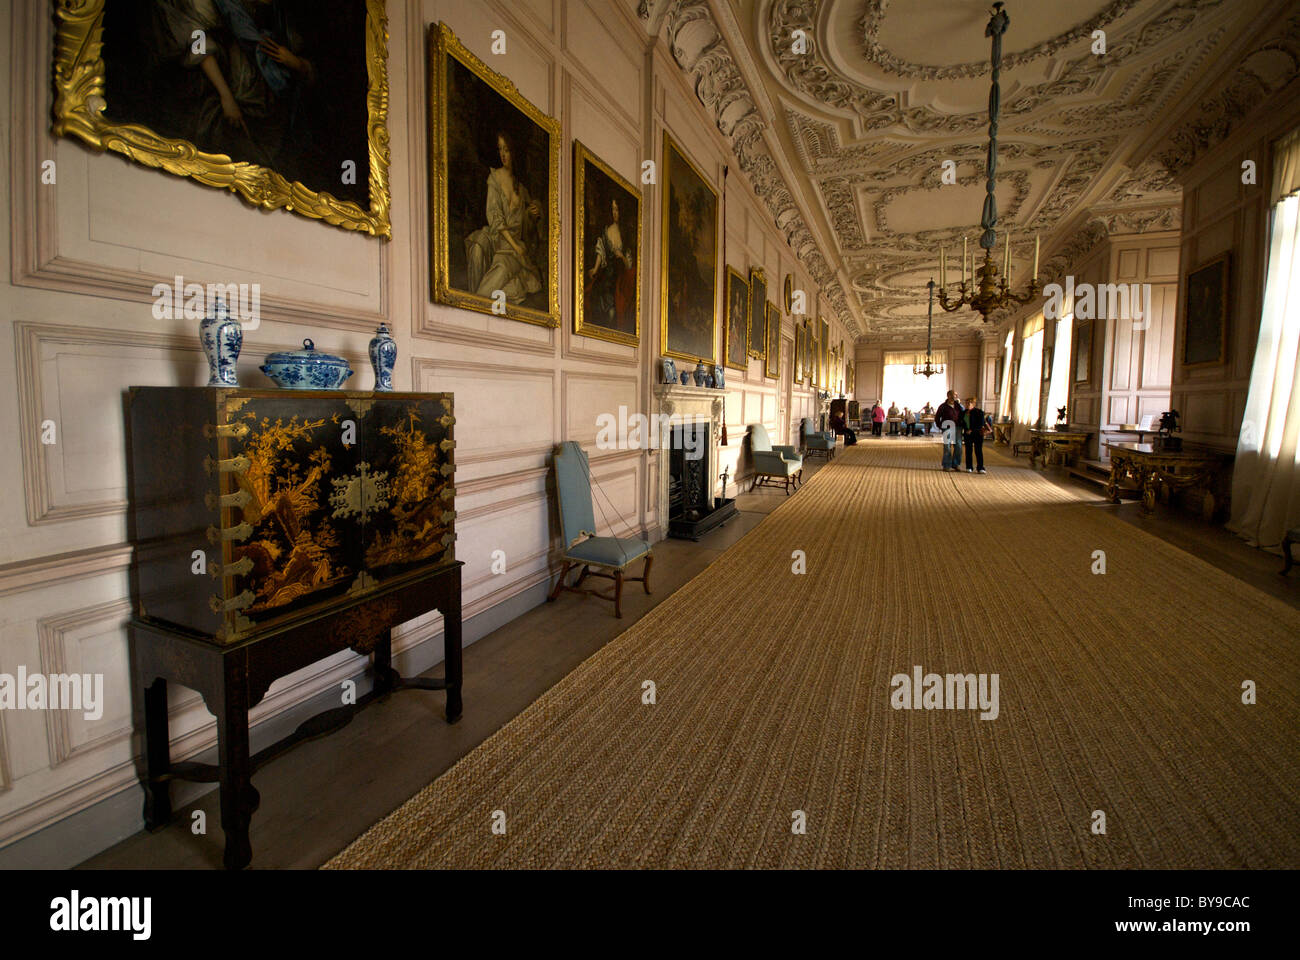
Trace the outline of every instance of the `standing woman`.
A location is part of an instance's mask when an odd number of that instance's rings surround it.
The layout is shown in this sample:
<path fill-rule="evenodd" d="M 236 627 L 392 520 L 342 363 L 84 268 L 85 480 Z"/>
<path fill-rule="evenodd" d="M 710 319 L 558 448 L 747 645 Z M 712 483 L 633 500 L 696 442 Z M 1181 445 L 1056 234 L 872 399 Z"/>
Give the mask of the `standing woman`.
<path fill-rule="evenodd" d="M 878 402 L 874 404 L 871 412 L 872 428 L 872 435 L 876 437 L 882 436 L 883 426 L 885 419 L 885 412 Z"/>
<path fill-rule="evenodd" d="M 972 472 L 972 461 L 973 457 L 980 474 L 986 473 L 983 458 L 983 442 L 986 432 L 991 432 L 991 426 L 985 412 L 977 406 L 977 399 L 972 397 L 967 399 L 967 405 L 963 418 L 966 472 Z"/>

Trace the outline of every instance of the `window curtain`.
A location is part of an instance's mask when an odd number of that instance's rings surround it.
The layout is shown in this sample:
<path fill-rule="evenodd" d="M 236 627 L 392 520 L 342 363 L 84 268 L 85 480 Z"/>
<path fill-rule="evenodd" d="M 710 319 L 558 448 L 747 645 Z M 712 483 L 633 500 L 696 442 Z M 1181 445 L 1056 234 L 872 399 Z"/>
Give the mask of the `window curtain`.
<path fill-rule="evenodd" d="M 1055 423 L 1059 407 L 1068 405 L 1071 359 L 1072 333 L 1073 316 L 1068 314 L 1057 321 L 1050 382 L 1046 412 L 1046 420 L 1050 423 Z"/>
<path fill-rule="evenodd" d="M 1016 427 L 1013 432 L 1017 440 L 1028 438 L 1028 430 L 1038 425 L 1042 381 L 1043 319 L 1040 315 L 1026 323 L 1019 369 L 1015 408 Z"/>
<path fill-rule="evenodd" d="M 1010 418 L 1013 392 L 1013 386 L 1011 382 L 1014 347 L 1014 330 L 1010 330 L 1007 335 L 1004 345 L 1003 367 L 1001 385 L 997 415 L 999 420 Z"/>
<path fill-rule="evenodd" d="M 1233 473 L 1230 529 L 1258 546 L 1271 547 L 1279 545 L 1287 529 L 1300 525 L 1300 400 L 1300 218 L 1300 129 L 1278 142 L 1275 156 L 1268 260 L 1259 335 Z"/>

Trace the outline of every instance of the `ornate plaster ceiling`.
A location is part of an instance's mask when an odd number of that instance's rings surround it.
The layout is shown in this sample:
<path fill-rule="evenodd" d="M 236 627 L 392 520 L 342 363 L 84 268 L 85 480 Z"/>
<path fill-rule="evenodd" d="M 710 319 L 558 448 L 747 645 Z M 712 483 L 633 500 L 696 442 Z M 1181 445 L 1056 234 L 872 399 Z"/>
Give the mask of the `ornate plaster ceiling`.
<path fill-rule="evenodd" d="M 989 53 L 987 0 L 630 0 L 650 35 L 661 35 L 783 233 L 852 334 L 876 339 L 913 340 L 925 334 L 927 281 L 937 274 L 939 245 L 948 245 L 954 279 L 963 235 L 977 250 L 988 128 Z M 1004 40 L 997 177 L 999 255 L 1008 230 L 1012 240 L 1012 280 L 1018 286 L 1029 278 L 1035 233 L 1042 236 L 1041 274 L 1054 280 L 1108 235 L 1179 228 L 1180 194 L 1173 175 L 1219 140 L 1259 103 L 1300 76 L 1300 17 L 1293 0 L 1008 0 L 1011 22 Z M 936 315 L 936 330 L 949 337 L 987 333 L 979 315 L 965 309 Z M 1105 32 L 1105 54 L 1093 52 L 1096 30 Z M 942 183 L 944 161 L 952 161 L 955 183 Z"/>

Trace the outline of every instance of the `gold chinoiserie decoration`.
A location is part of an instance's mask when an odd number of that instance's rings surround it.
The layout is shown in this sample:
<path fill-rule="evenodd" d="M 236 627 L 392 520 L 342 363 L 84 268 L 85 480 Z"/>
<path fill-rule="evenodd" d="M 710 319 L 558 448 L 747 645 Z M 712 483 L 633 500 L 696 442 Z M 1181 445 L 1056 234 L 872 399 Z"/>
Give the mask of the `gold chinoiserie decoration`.
<path fill-rule="evenodd" d="M 247 162 L 233 162 L 229 156 L 203 152 L 188 140 L 163 137 L 141 124 L 116 123 L 105 119 L 105 64 L 102 57 L 105 0 L 58 0 L 54 71 L 55 92 L 53 132 L 60 136 L 76 136 L 95 149 L 119 152 L 144 165 L 236 193 L 252 205 L 266 209 L 284 209 L 348 229 L 391 239 L 390 215 L 387 50 L 388 33 L 384 0 L 366 0 L 367 135 L 369 162 L 369 209 L 288 180 L 269 168 Z"/>

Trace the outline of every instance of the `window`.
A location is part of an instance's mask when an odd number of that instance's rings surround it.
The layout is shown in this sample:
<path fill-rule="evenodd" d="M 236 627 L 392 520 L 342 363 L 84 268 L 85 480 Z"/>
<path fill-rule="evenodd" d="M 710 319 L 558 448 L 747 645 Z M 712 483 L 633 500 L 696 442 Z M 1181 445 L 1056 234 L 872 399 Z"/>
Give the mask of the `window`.
<path fill-rule="evenodd" d="M 1015 413 L 1017 423 L 1030 427 L 1036 426 L 1039 420 L 1039 404 L 1041 396 L 1041 381 L 1043 338 L 1043 315 L 1039 314 L 1026 323 L 1019 369 Z"/>
<path fill-rule="evenodd" d="M 888 410 L 891 404 L 896 405 L 901 413 L 905 407 L 917 412 L 928 403 L 937 408 L 944 399 L 949 388 L 946 351 L 932 351 L 933 363 L 944 365 L 944 371 L 929 378 L 913 373 L 913 364 L 924 362 L 924 351 L 889 351 L 884 356 L 882 406 Z"/>
<path fill-rule="evenodd" d="M 1001 391 L 998 408 L 998 419 L 1005 420 L 1011 417 L 1013 386 L 1011 382 L 1013 366 L 1014 344 L 1014 330 L 1009 330 L 1004 345 L 1003 369 L 1001 381 Z"/>
<path fill-rule="evenodd" d="M 1068 314 L 1057 321 L 1051 374 L 1046 413 L 1046 419 L 1051 422 L 1055 422 L 1058 408 L 1068 405 L 1071 366 L 1072 329 L 1073 316 Z"/>
<path fill-rule="evenodd" d="M 1231 529 L 1259 546 L 1279 545 L 1286 531 L 1300 523 L 1300 443 L 1300 390 L 1296 390 L 1300 379 L 1300 129 L 1279 141 L 1275 153 L 1267 268 L 1258 340 L 1233 471 Z"/>

